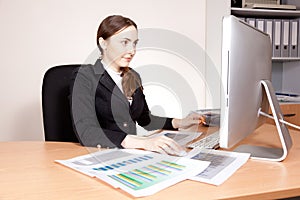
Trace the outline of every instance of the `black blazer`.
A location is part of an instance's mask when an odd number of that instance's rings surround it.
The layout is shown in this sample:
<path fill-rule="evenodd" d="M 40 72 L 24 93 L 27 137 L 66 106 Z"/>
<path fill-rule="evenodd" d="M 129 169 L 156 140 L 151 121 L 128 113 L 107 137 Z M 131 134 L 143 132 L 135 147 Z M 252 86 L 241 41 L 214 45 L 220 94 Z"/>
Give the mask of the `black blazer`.
<path fill-rule="evenodd" d="M 126 97 L 112 79 L 103 66 L 99 59 L 94 65 L 86 65 L 76 69 L 72 80 L 71 95 L 71 111 L 74 129 L 81 144 L 85 146 L 94 146 L 101 145 L 101 147 L 121 147 L 121 143 L 127 134 L 136 134 L 136 122 L 147 130 L 164 129 L 169 129 L 174 130 L 171 122 L 172 118 L 159 117 L 152 115 L 148 108 L 142 88 L 138 88 L 133 95 L 133 100 L 130 106 Z"/>

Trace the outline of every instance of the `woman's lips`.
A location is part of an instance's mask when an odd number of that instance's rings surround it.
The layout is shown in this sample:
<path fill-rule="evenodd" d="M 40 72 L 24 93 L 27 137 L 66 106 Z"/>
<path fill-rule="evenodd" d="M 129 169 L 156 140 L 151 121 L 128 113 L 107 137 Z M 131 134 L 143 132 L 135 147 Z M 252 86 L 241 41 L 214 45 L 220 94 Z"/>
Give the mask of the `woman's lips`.
<path fill-rule="evenodd" d="M 128 62 L 130 62 L 132 58 L 133 57 L 123 57 L 123 59 L 124 59 Z"/>

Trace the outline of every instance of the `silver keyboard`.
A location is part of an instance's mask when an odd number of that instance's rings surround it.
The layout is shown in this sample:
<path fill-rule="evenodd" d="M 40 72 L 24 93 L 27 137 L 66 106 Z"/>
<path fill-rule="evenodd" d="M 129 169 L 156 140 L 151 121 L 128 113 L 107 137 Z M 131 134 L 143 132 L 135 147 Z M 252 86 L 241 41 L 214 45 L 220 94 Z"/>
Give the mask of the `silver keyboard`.
<path fill-rule="evenodd" d="M 219 146 L 219 132 L 217 131 L 195 142 L 188 145 L 186 146 L 189 148 L 200 148 L 213 149 L 217 149 Z"/>

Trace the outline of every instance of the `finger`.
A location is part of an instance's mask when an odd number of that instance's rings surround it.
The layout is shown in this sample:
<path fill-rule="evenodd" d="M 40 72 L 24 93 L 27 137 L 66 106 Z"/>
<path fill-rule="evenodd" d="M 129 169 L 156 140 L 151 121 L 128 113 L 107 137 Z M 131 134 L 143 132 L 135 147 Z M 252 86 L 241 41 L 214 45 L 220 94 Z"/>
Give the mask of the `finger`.
<path fill-rule="evenodd" d="M 182 150 L 178 152 L 173 150 L 170 146 L 164 145 L 163 146 L 163 151 L 168 154 L 170 155 L 181 156 L 185 156 L 187 154 L 185 150 Z"/>
<path fill-rule="evenodd" d="M 175 152 L 166 144 L 163 145 L 159 148 L 161 148 L 161 152 L 162 151 L 166 154 L 174 154 Z"/>
<path fill-rule="evenodd" d="M 177 142 L 170 138 L 165 136 L 161 136 L 156 139 L 158 139 L 157 144 L 158 147 L 165 152 L 169 154 L 175 155 L 183 151 L 184 151 L 183 147 L 178 144 Z"/>
<path fill-rule="evenodd" d="M 189 119 L 191 124 L 201 124 L 204 120 L 205 122 L 205 117 L 202 115 L 197 113 L 193 113 L 187 118 Z"/>
<path fill-rule="evenodd" d="M 178 152 L 173 149 L 169 146 L 165 144 L 165 146 L 164 144 L 161 148 L 164 152 L 165 153 L 171 155 L 177 155 L 181 152 Z"/>
<path fill-rule="evenodd" d="M 202 124 L 207 125 L 206 118 L 204 117 L 203 116 L 200 120 Z"/>
<path fill-rule="evenodd" d="M 156 150 L 155 151 L 155 152 L 163 154 L 169 154 L 161 147 L 160 147 Z"/>
<path fill-rule="evenodd" d="M 198 118 L 202 117 L 202 115 L 198 113 L 194 112 L 193 112 L 187 116 L 189 117 L 187 118 L 200 119 Z"/>
<path fill-rule="evenodd" d="M 165 140 L 165 145 L 169 146 L 167 147 L 166 147 L 168 151 L 171 151 L 175 153 L 179 153 L 184 150 L 182 146 L 177 143 L 177 142 L 170 138 L 166 137 Z"/>
<path fill-rule="evenodd" d="M 187 122 L 191 125 L 194 125 L 203 123 L 204 119 L 203 121 L 203 118 L 198 118 L 200 119 L 193 119 L 188 121 L 190 122 Z"/>

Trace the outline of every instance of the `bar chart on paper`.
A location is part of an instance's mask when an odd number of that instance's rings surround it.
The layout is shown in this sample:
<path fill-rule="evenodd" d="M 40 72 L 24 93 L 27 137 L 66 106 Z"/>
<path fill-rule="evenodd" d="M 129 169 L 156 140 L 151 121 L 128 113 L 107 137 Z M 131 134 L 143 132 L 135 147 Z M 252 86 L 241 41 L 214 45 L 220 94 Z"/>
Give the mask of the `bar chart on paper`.
<path fill-rule="evenodd" d="M 116 188 L 120 188 L 125 191 L 136 197 L 151 195 L 163 189 L 188 178 L 196 175 L 203 171 L 209 164 L 209 162 L 189 159 L 181 157 L 177 157 L 138 150 L 106 150 L 95 154 L 82 156 L 67 160 L 62 160 L 56 161 L 62 164 L 88 175 L 101 179 Z"/>
<path fill-rule="evenodd" d="M 135 169 L 122 173 L 111 175 L 109 175 L 109 177 L 123 184 L 128 187 L 132 188 L 133 190 L 137 190 L 146 188 L 164 180 L 166 180 L 170 178 L 170 176 L 173 176 L 182 171 L 185 167 L 184 165 L 180 165 L 175 163 L 163 160 L 160 162 L 142 167 L 143 168 Z"/>
<path fill-rule="evenodd" d="M 179 158 L 171 157 L 171 158 L 159 155 L 154 154 L 152 155 L 137 155 L 124 158 L 117 160 L 117 162 L 109 163 L 105 165 L 98 167 L 93 168 L 93 170 L 104 173 L 111 179 L 117 182 L 116 184 L 121 187 L 126 187 L 136 191 L 147 188 L 169 179 L 177 176 L 181 174 L 186 167 L 185 165 L 176 163 Z"/>

